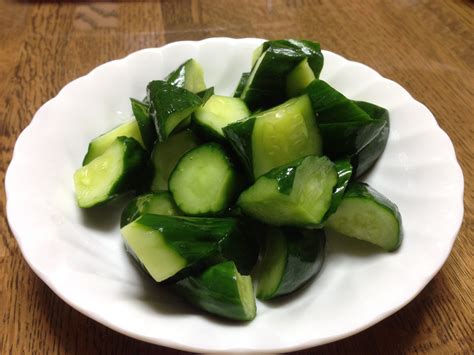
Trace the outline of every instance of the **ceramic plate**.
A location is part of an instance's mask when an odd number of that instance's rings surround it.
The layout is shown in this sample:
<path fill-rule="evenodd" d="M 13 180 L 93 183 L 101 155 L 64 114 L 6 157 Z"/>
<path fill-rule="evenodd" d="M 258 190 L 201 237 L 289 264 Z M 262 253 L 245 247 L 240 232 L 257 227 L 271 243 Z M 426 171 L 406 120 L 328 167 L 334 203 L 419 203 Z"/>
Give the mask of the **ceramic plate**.
<path fill-rule="evenodd" d="M 191 351 L 289 351 L 323 344 L 357 333 L 392 314 L 412 300 L 434 276 L 448 257 L 461 223 L 463 212 L 463 177 L 451 142 L 426 107 L 412 98 L 401 86 L 383 77 L 367 66 L 350 61 L 334 53 L 324 51 L 325 62 L 321 77 L 351 99 L 369 101 L 388 108 L 391 119 L 391 133 L 385 152 L 364 180 L 388 197 L 399 206 L 403 221 L 404 242 L 396 253 L 379 252 L 365 244 L 335 236 L 328 238 L 327 262 L 318 277 L 307 287 L 290 297 L 271 303 L 258 302 L 258 315 L 251 323 L 239 324 L 221 321 L 193 309 L 174 296 L 154 286 L 139 270 L 125 252 L 119 231 L 119 217 L 124 200 L 92 213 L 83 212 L 75 205 L 72 174 L 79 167 L 91 139 L 131 117 L 129 97 L 143 98 L 147 82 L 161 78 L 192 56 L 202 64 L 207 84 L 221 94 L 232 94 L 242 72 L 249 70 L 252 52 L 263 40 L 214 38 L 196 42 L 177 42 L 158 48 L 145 49 L 131 54 L 125 58 L 104 64 L 64 87 L 57 96 L 42 106 L 17 141 L 5 181 L 7 196 L 7 213 L 10 226 L 28 263 L 38 276 L 63 300 L 82 313 L 119 332 L 148 342 Z"/>

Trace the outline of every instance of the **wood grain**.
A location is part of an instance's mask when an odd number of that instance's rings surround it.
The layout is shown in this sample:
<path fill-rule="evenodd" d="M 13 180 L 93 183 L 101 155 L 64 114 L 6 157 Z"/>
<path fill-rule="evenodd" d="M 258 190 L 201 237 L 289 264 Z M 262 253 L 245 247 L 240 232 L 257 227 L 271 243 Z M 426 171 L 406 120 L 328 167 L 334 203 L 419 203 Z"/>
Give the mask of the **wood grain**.
<path fill-rule="evenodd" d="M 185 39 L 196 40 L 213 36 L 280 38 L 306 38 L 320 41 L 325 48 L 366 64 L 405 87 L 415 98 L 428 106 L 452 140 L 465 177 L 465 218 L 453 250 L 444 267 L 415 300 L 396 314 L 363 332 L 341 341 L 305 351 L 311 353 L 334 354 L 358 353 L 365 354 L 469 354 L 473 352 L 473 311 L 474 161 L 473 157 L 474 67 L 474 6 L 472 1 L 450 0 L 355 1 L 325 0 L 212 1 L 208 0 L 148 1 L 28 1 L 0 0 L 0 173 L 3 188 L 4 177 L 17 136 L 28 124 L 36 110 L 70 81 L 86 73 L 103 62 L 122 57 L 135 50 Z M 144 343 L 121 335 L 89 319 L 66 305 L 31 271 L 22 257 L 5 219 L 5 194 L 2 189 L 1 199 L 0 242 L 0 354 L 145 354 L 181 352 Z"/>

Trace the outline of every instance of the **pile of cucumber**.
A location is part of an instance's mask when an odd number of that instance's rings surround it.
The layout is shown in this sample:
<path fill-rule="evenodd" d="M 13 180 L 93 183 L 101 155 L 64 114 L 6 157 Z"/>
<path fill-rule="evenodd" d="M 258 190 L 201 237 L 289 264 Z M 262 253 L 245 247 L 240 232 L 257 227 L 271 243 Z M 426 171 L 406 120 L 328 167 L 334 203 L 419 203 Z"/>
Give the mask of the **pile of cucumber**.
<path fill-rule="evenodd" d="M 138 195 L 124 208 L 120 222 L 123 239 L 128 252 L 155 281 L 173 289 L 191 303 L 211 313 L 235 320 L 252 320 L 256 315 L 255 296 L 263 301 L 288 294 L 302 287 L 320 271 L 324 260 L 327 229 L 374 244 L 387 251 L 395 251 L 401 243 L 401 217 L 395 204 L 366 184 L 356 181 L 383 153 L 389 134 L 388 110 L 370 103 L 350 100 L 319 78 L 324 59 L 318 43 L 304 40 L 271 40 L 255 49 L 251 71 L 243 74 L 233 97 L 217 95 L 212 87 L 206 87 L 202 68 L 196 60 L 190 58 L 164 79 L 149 82 L 144 100 L 130 99 L 134 118 L 91 141 L 82 166 L 74 175 L 76 199 L 80 208 L 90 208 L 112 200 L 122 194 L 134 192 Z"/>

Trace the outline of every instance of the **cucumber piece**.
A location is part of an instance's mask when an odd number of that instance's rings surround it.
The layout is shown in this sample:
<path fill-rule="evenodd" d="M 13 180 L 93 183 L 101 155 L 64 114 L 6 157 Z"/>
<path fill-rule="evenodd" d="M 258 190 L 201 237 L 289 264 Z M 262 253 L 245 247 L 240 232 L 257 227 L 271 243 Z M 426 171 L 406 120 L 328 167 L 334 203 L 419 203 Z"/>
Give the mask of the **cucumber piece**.
<path fill-rule="evenodd" d="M 355 170 L 354 176 L 358 177 L 365 173 L 375 162 L 382 154 L 386 146 L 390 131 L 390 124 L 388 111 L 384 108 L 370 103 L 360 101 L 356 101 L 356 104 L 370 115 L 372 119 L 379 123 L 374 125 L 373 128 L 377 132 L 373 137 L 368 144 L 366 144 L 363 148 L 358 150 L 356 154 L 352 155 L 351 162 Z"/>
<path fill-rule="evenodd" d="M 250 75 L 250 72 L 244 72 L 242 74 L 238 84 L 236 88 L 233 96 L 239 99 L 246 85 L 248 79 Z"/>
<path fill-rule="evenodd" d="M 316 79 L 313 71 L 309 65 L 307 59 L 303 59 L 287 76 L 286 89 L 287 97 L 291 98 L 296 96 L 303 95 L 304 91 L 309 84 Z"/>
<path fill-rule="evenodd" d="M 350 100 L 322 80 L 315 80 L 307 87 L 306 91 L 311 100 L 312 106 L 318 118 L 318 124 L 322 137 L 324 154 L 334 160 L 349 157 L 354 167 L 354 176 L 358 177 L 370 168 L 370 167 L 382 153 L 387 143 L 389 132 L 389 115 L 386 109 L 369 103 Z"/>
<path fill-rule="evenodd" d="M 233 218 L 199 218 L 145 214 L 125 226 L 121 230 L 127 249 L 130 253 L 153 279 L 159 282 L 172 278 L 174 281 L 187 276 L 191 273 L 199 271 L 208 266 L 227 260 L 231 260 L 235 262 L 239 271 L 245 273 L 252 269 L 258 254 L 258 246 L 254 235 L 249 234 L 249 230 L 244 224 Z"/>
<path fill-rule="evenodd" d="M 93 160 L 101 155 L 113 144 L 117 137 L 123 136 L 128 137 L 134 138 L 143 147 L 145 147 L 144 143 L 143 143 L 139 127 L 136 120 L 130 120 L 99 136 L 95 138 L 89 143 L 88 150 L 83 160 L 82 166 L 84 166 L 89 163 Z"/>
<path fill-rule="evenodd" d="M 269 227 L 265 233 L 263 254 L 259 268 L 257 292 L 257 298 L 265 300 L 288 294 L 295 291 L 300 288 L 305 284 L 321 270 L 324 261 L 325 253 L 325 232 L 321 229 L 309 230 L 290 228 L 279 228 Z"/>
<path fill-rule="evenodd" d="M 227 261 L 211 266 L 200 274 L 195 276 L 191 276 L 179 281 L 174 285 L 174 289 L 186 299 L 190 303 L 210 313 L 231 319 L 246 321 L 254 319 L 256 315 L 256 306 L 251 277 L 242 275 L 238 271 L 233 261 Z"/>
<path fill-rule="evenodd" d="M 254 115 L 247 119 L 236 122 L 227 126 L 223 130 L 228 140 L 244 164 L 251 177 L 257 178 L 272 169 L 309 155 L 322 155 L 322 143 L 320 134 L 308 96 L 304 95 L 289 100 L 283 104 Z"/>
<path fill-rule="evenodd" d="M 378 246 L 388 251 L 395 251 L 400 245 L 402 240 L 401 225 L 401 216 L 399 212 L 398 207 L 384 196 L 366 184 L 357 182 L 349 185 L 342 201 L 336 212 L 327 219 L 326 228 L 333 230 L 346 236 L 363 240 Z"/>
<path fill-rule="evenodd" d="M 191 150 L 184 155 L 179 161 L 171 175 L 169 181 L 169 187 L 175 201 L 179 208 L 187 215 L 214 215 L 222 212 L 229 207 L 236 195 L 239 186 L 238 177 L 229 159 L 224 150 L 219 144 L 213 143 L 207 143 Z"/>
<path fill-rule="evenodd" d="M 127 137 L 118 137 L 115 140 L 104 153 L 76 171 L 74 175 L 75 194 L 78 205 L 82 208 L 89 208 L 101 204 L 137 187 L 141 182 L 141 171 L 146 163 L 146 153 L 139 143 L 135 139 Z"/>
<path fill-rule="evenodd" d="M 305 59 L 312 70 L 316 78 L 318 78 L 323 65 L 323 56 L 321 52 L 319 43 L 302 40 L 291 40 L 281 40 L 267 41 L 262 45 L 261 54 L 253 67 L 246 84 L 242 92 L 241 97 L 252 111 L 261 108 L 268 108 L 279 104 L 285 101 L 287 97 L 287 77 L 293 69 Z M 258 53 L 259 49 L 255 52 Z"/>
<path fill-rule="evenodd" d="M 372 121 L 371 117 L 361 108 L 355 103 L 336 90 L 323 80 L 313 80 L 307 87 L 305 91 L 309 97 L 314 111 L 318 116 L 318 124 L 349 122 Z"/>
<path fill-rule="evenodd" d="M 175 70 L 168 75 L 165 80 L 169 83 L 178 87 L 183 88 L 195 94 L 202 91 L 206 89 L 203 70 L 200 64 L 194 59 L 188 59 Z"/>
<path fill-rule="evenodd" d="M 320 227 L 331 207 L 333 195 L 338 183 L 338 176 L 336 165 L 326 157 L 310 156 L 273 170 L 257 179 L 257 181 L 240 195 L 237 204 L 246 215 L 268 224 L 279 226 L 283 225 L 313 227 Z"/>
<path fill-rule="evenodd" d="M 181 212 L 176 205 L 170 193 L 164 190 L 163 192 L 147 194 L 138 196 L 128 203 L 122 213 L 120 226 L 121 228 L 135 220 L 144 214 L 175 215 L 181 215 Z"/>
<path fill-rule="evenodd" d="M 143 102 L 133 98 L 130 98 L 131 102 L 132 110 L 134 116 L 137 122 L 140 133 L 145 147 L 148 151 L 152 150 L 157 136 L 155 127 L 152 119 L 149 114 L 149 105 Z"/>
<path fill-rule="evenodd" d="M 203 106 L 197 109 L 194 113 L 194 120 L 196 124 L 200 129 L 204 135 L 219 140 L 224 140 L 224 134 L 222 128 L 241 119 L 242 119 L 251 115 L 244 101 L 239 98 L 229 97 L 216 95 L 212 95 Z"/>
<path fill-rule="evenodd" d="M 170 174 L 171 174 L 180 158 L 188 151 L 198 146 L 198 139 L 192 131 L 188 129 L 175 134 L 171 136 L 164 142 L 157 142 L 152 153 L 152 163 L 154 172 L 154 176 L 151 185 L 151 191 L 156 192 L 168 190 L 168 182 Z"/>
<path fill-rule="evenodd" d="M 173 85 L 164 81 L 157 80 L 149 83 L 147 87 L 147 93 L 150 104 L 150 116 L 153 119 L 157 133 L 157 137 L 159 142 L 166 140 L 177 126 L 184 120 L 188 118 L 202 103 L 202 99 L 198 96 L 187 90 Z"/>

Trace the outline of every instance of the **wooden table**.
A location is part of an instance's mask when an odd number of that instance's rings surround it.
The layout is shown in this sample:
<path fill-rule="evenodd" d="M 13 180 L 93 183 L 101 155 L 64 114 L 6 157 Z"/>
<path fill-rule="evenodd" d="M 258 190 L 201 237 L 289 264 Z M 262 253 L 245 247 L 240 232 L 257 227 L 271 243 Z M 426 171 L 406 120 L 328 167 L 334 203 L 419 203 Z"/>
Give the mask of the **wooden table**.
<path fill-rule="evenodd" d="M 0 151 L 2 184 L 17 135 L 27 126 L 36 110 L 70 81 L 85 74 L 98 65 L 144 47 L 157 47 L 169 42 L 186 39 L 195 40 L 215 36 L 275 38 L 305 38 L 319 40 L 324 48 L 369 65 L 383 75 L 401 84 L 418 100 L 426 104 L 437 118 L 440 125 L 452 139 L 465 176 L 465 216 L 463 225 L 447 263 L 416 299 L 399 312 L 362 333 L 338 342 L 312 349 L 312 353 L 336 354 L 351 353 L 407 353 L 440 354 L 469 353 L 473 351 L 473 234 L 474 182 L 473 176 L 474 48 L 473 2 L 459 0 L 343 1 L 328 0 L 208 1 L 204 0 L 115 2 L 111 1 L 37 1 L 1 0 L 0 6 Z M 5 196 L 2 192 L 0 231 L 0 354 L 36 353 L 40 354 L 61 353 L 94 354 L 179 353 L 173 350 L 144 343 L 119 334 L 89 319 L 65 304 L 32 272 L 23 259 L 5 220 Z"/>

